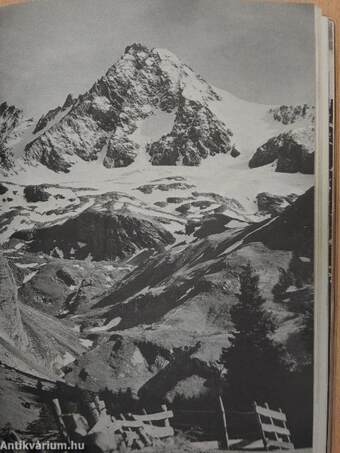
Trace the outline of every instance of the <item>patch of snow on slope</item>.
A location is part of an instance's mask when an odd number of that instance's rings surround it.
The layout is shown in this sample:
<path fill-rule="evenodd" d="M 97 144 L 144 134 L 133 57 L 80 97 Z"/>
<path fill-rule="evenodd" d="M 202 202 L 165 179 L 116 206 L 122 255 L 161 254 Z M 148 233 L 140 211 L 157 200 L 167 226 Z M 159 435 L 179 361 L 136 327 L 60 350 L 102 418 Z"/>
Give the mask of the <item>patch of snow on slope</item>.
<path fill-rule="evenodd" d="M 301 144 L 305 146 L 306 149 L 310 152 L 314 152 L 315 150 L 316 145 L 315 140 L 315 131 L 314 127 L 308 127 L 306 128 L 300 128 L 294 129 L 292 135 L 296 142 Z"/>
<path fill-rule="evenodd" d="M 113 319 L 112 319 L 109 323 L 103 326 L 94 327 L 89 329 L 88 328 L 88 332 L 94 333 L 97 332 L 106 331 L 112 328 L 118 326 L 122 319 L 121 317 L 117 317 Z"/>
<path fill-rule="evenodd" d="M 139 350 L 140 349 L 136 349 L 133 354 L 131 358 L 131 363 L 135 366 L 145 363 L 144 357 L 143 356 Z"/>
<path fill-rule="evenodd" d="M 217 256 L 220 256 L 218 257 L 228 255 L 243 244 L 246 239 L 250 236 L 266 227 L 277 219 L 277 217 L 274 217 L 267 223 L 263 225 L 262 225 L 256 229 L 245 235 L 241 240 L 237 241 L 227 248 Z"/>
<path fill-rule="evenodd" d="M 92 340 L 80 338 L 80 340 L 79 340 L 83 347 L 88 348 L 92 347 L 92 346 L 94 342 Z"/>
<path fill-rule="evenodd" d="M 130 138 L 142 146 L 144 146 L 149 143 L 159 140 L 163 135 L 168 134 L 172 130 L 174 123 L 175 117 L 175 113 L 170 113 L 159 110 L 150 116 L 145 119 L 138 121 L 136 131 L 130 135 Z"/>
<path fill-rule="evenodd" d="M 28 268 L 35 268 L 37 265 L 38 267 L 38 263 L 15 263 L 16 266 L 23 269 Z"/>
<path fill-rule="evenodd" d="M 16 232 L 25 229 L 29 229 L 35 226 L 43 225 L 48 227 L 60 224 L 71 218 L 75 217 L 85 210 L 93 205 L 94 200 L 90 200 L 68 211 L 64 211 L 48 214 L 48 215 L 44 212 L 41 213 L 24 209 L 25 207 L 12 218 L 6 219 L 0 224 L 0 244 L 6 242 Z"/>
<path fill-rule="evenodd" d="M 39 272 L 37 271 L 33 271 L 35 272 L 32 272 L 26 275 L 23 280 L 23 284 L 27 283 L 29 281 Z"/>
<path fill-rule="evenodd" d="M 231 129 L 234 135 L 233 140 L 236 144 L 237 149 L 242 153 L 247 155 L 248 158 L 255 152 L 257 148 L 265 143 L 270 138 L 284 132 L 301 127 L 305 127 L 310 125 L 310 121 L 302 119 L 293 125 L 291 124 L 285 125 L 281 122 L 275 121 L 269 112 L 270 108 L 274 108 L 277 106 L 253 103 L 240 99 L 228 92 L 218 89 L 214 89 L 222 96 L 222 101 L 214 101 L 209 103 L 210 109 L 216 114 L 218 118 L 225 122 L 226 126 Z"/>
<path fill-rule="evenodd" d="M 62 366 L 64 366 L 68 365 L 73 362 L 74 362 L 76 358 L 67 351 L 63 354 L 63 356 L 61 362 Z"/>

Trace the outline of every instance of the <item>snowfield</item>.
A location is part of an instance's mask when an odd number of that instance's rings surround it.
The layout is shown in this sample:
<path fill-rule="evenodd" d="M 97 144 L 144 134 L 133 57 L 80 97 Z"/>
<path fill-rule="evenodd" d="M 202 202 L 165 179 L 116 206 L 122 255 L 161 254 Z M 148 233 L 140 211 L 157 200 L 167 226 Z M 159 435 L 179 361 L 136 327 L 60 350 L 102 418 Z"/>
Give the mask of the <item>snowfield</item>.
<path fill-rule="evenodd" d="M 224 210 L 224 215 L 230 215 L 236 221 L 259 221 L 256 195 L 264 191 L 274 195 L 286 196 L 293 193 L 299 196 L 314 184 L 314 176 L 298 173 L 276 173 L 274 163 L 252 169 L 248 166 L 249 160 L 259 146 L 263 145 L 268 139 L 281 133 L 293 131 L 294 136 L 314 150 L 315 138 L 310 118 L 299 118 L 292 124 L 284 124 L 274 119 L 272 111 L 278 106 L 251 103 L 216 88 L 211 88 L 219 95 L 219 100 L 207 97 L 207 85 L 195 77 L 189 68 L 184 69 L 179 77 L 176 57 L 166 50 L 157 49 L 162 59 L 163 70 L 177 78 L 183 89 L 185 97 L 205 104 L 233 133 L 232 142 L 240 153 L 237 158 L 222 153 L 202 159 L 200 166 L 152 166 L 146 148 L 148 144 L 154 142 L 171 131 L 175 120 L 175 114 L 157 110 L 144 119 L 136 121 L 136 129 L 127 137 L 139 145 L 137 159 L 130 166 L 108 169 L 103 164 L 107 149 L 105 144 L 96 161 L 87 162 L 75 155 L 69 156 L 74 165 L 69 173 L 56 173 L 37 162 L 23 163 L 24 147 L 34 138 L 41 136 L 48 128 L 53 127 L 69 112 L 71 107 L 58 113 L 45 128 L 33 135 L 33 125 L 27 129 L 20 143 L 16 144 L 14 153 L 17 158 L 17 174 L 13 173 L 2 178 L 9 191 L 4 195 L 0 210 L 3 219 L 0 223 L 0 234 L 1 242 L 8 240 L 17 229 L 30 228 L 35 224 L 54 225 L 77 215 L 93 205 L 100 211 L 96 198 L 104 194 L 115 192 L 121 193 L 121 203 L 115 203 L 115 210 L 123 209 L 125 202 L 133 212 L 169 219 L 165 227 L 176 236 L 176 231 L 183 228 L 182 212 L 177 209 L 180 204 L 190 203 L 194 198 L 196 202 L 207 202 L 207 208 L 191 205 L 186 208 L 186 218 L 196 219 L 219 208 L 220 204 L 211 200 L 206 194 L 216 194 L 238 201 L 243 211 L 237 215 L 235 211 Z M 28 203 L 23 194 L 23 187 L 28 184 L 49 184 L 46 189 L 50 196 L 46 202 Z M 141 186 L 157 184 L 169 184 L 168 190 L 153 189 L 148 191 L 139 190 Z M 107 110 L 106 100 L 99 97 L 95 100 L 101 109 Z M 173 187 L 169 185 L 175 181 L 183 183 L 182 187 Z M 115 135 L 127 133 L 122 128 L 118 128 Z M 193 198 L 193 192 L 200 194 Z M 128 198 L 133 196 L 134 203 Z"/>

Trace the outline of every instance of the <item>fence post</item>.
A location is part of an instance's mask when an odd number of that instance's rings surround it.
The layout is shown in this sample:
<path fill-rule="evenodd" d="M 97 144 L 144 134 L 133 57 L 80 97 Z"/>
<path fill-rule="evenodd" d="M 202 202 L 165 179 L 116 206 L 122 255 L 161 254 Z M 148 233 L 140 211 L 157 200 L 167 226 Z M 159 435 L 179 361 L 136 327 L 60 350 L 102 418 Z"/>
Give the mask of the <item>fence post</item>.
<path fill-rule="evenodd" d="M 151 437 L 145 430 L 143 426 L 139 427 L 141 428 L 137 428 L 137 432 L 142 442 L 147 446 L 151 446 L 153 443 L 153 441 Z M 128 414 L 131 419 L 136 420 L 137 420 L 136 416 L 135 416 L 132 414 Z M 143 409 L 143 411 L 146 415 L 147 414 L 145 409 Z M 146 424 L 151 422 L 144 422 L 144 421 L 141 423 Z"/>
<path fill-rule="evenodd" d="M 219 404 L 221 412 L 222 417 L 223 429 L 223 434 L 221 444 L 221 449 L 225 449 L 229 450 L 230 445 L 229 444 L 229 438 L 227 428 L 227 422 L 225 410 L 222 398 L 220 394 L 218 396 Z"/>
<path fill-rule="evenodd" d="M 148 424 L 152 426 L 152 422 L 150 419 L 149 421 L 145 421 L 145 424 Z M 142 411 L 144 415 L 147 415 L 147 412 L 145 408 L 143 408 Z"/>
<path fill-rule="evenodd" d="M 262 441 L 263 439 L 264 448 L 267 452 L 268 449 L 267 439 L 266 437 L 262 427 L 262 422 L 261 417 L 257 410 L 257 404 L 255 400 L 254 402 L 254 406 L 256 417 L 259 427 L 261 433 Z"/>
<path fill-rule="evenodd" d="M 287 440 L 290 444 L 291 442 L 291 437 L 290 435 L 286 435 Z M 289 429 L 287 427 L 287 425 L 286 421 L 283 421 L 283 425 L 285 429 Z M 283 412 L 281 408 L 279 408 L 279 411 L 282 415 L 283 413 Z"/>
<path fill-rule="evenodd" d="M 281 441 L 281 440 L 277 432 L 275 431 L 274 430 L 274 434 L 276 441 Z M 271 425 L 275 426 L 275 424 L 273 419 L 271 416 L 269 417 Z M 270 410 L 269 404 L 266 401 L 265 405 L 266 409 Z"/>
<path fill-rule="evenodd" d="M 164 421 L 166 427 L 169 427 L 170 426 L 170 422 L 168 418 L 167 417 Z M 167 407 L 164 403 L 164 405 L 161 405 L 162 410 L 165 412 L 167 411 Z"/>
<path fill-rule="evenodd" d="M 53 406 L 55 411 L 59 426 L 60 431 L 62 435 L 65 439 L 67 441 L 69 441 L 69 438 L 67 430 L 63 419 L 62 412 L 59 401 L 56 397 L 55 399 L 52 400 Z"/>

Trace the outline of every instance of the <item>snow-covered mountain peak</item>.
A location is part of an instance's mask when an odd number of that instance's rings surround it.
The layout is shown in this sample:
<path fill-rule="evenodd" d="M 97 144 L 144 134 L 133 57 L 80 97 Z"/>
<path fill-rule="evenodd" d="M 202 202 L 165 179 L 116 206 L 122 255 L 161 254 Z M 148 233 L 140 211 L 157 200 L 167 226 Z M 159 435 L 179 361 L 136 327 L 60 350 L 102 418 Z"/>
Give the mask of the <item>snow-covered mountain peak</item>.
<path fill-rule="evenodd" d="M 125 49 L 124 54 L 121 58 L 125 58 L 130 55 L 143 60 L 153 56 L 158 56 L 162 60 L 171 60 L 175 63 L 179 65 L 181 64 L 180 60 L 174 53 L 167 49 L 163 48 L 154 48 L 150 49 L 146 46 L 141 43 L 135 43 L 128 45 Z"/>
<path fill-rule="evenodd" d="M 151 89 L 155 86 L 156 90 L 153 94 L 150 90 L 149 95 L 164 95 L 164 91 L 167 92 L 175 98 L 183 97 L 188 99 L 195 100 L 205 103 L 210 100 L 220 99 L 215 89 L 204 80 L 188 66 L 181 61 L 178 57 L 167 49 L 159 48 L 154 48 L 150 49 L 142 44 L 134 43 L 126 48 L 124 53 L 117 63 L 111 66 L 106 74 L 107 80 L 104 79 L 105 82 L 112 83 L 119 77 L 120 81 L 128 87 L 132 85 L 143 85 L 147 84 Z M 162 99 L 159 97 L 160 108 L 167 111 L 173 107 L 162 103 Z"/>
<path fill-rule="evenodd" d="M 129 166 L 134 162 L 140 153 L 145 153 L 146 142 L 138 142 L 136 131 L 141 121 L 153 117 L 159 117 L 160 112 L 174 113 L 175 117 L 172 129 L 167 130 L 170 139 L 163 142 L 170 142 L 171 156 L 167 156 L 168 146 L 164 148 L 162 144 L 156 144 L 158 158 L 154 158 L 154 152 L 150 153 L 150 161 L 154 165 L 162 164 L 173 165 L 197 165 L 211 153 L 228 152 L 232 149 L 231 133 L 225 124 L 219 120 L 209 108 L 210 103 L 221 99 L 216 90 L 173 54 L 165 49 L 149 49 L 141 44 L 136 43 L 127 47 L 121 58 L 108 69 L 107 73 L 94 84 L 90 90 L 76 99 L 67 99 L 64 106 L 52 110 L 40 119 L 34 132 L 44 131 L 25 145 L 25 158 L 27 163 L 32 164 L 39 162 L 57 172 L 68 172 L 79 159 L 86 161 L 96 161 L 106 150 L 101 162 L 108 168 Z M 175 135 L 180 132 L 181 138 L 173 140 Z M 208 150 L 207 143 L 211 143 L 213 151 Z"/>
<path fill-rule="evenodd" d="M 232 94 L 214 87 L 167 49 L 149 48 L 139 42 L 127 46 L 122 55 L 89 90 L 75 99 L 70 94 L 63 104 L 47 112 L 30 131 L 25 133 L 20 144 L 15 143 L 15 157 L 23 157 L 24 165 L 31 167 L 41 165 L 57 173 L 74 173 L 75 169 L 86 164 L 101 166 L 111 169 L 137 165 L 140 170 L 153 166 L 199 166 L 208 158 L 216 159 L 215 155 L 229 155 L 243 162 L 246 169 L 252 155 L 271 138 L 300 128 L 300 134 L 310 136 L 309 151 L 313 152 L 313 131 L 302 129 L 310 128 L 313 122 L 313 106 L 276 106 L 253 103 L 240 99 Z M 16 165 L 22 172 L 22 162 L 18 159 Z M 233 159 L 227 159 L 224 163 L 229 167 Z"/>

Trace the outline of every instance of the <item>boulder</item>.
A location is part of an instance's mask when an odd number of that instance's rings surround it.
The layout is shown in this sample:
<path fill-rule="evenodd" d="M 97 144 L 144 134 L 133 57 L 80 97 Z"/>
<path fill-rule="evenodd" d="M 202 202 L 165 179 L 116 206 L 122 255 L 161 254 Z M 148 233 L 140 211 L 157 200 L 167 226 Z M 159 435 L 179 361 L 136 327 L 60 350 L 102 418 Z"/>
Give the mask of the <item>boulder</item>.
<path fill-rule="evenodd" d="M 291 194 L 286 196 L 274 195 L 267 192 L 260 192 L 256 197 L 258 208 L 259 211 L 264 214 L 269 214 L 274 216 L 280 214 L 291 204 L 296 200 L 298 196 L 294 194 Z"/>
<path fill-rule="evenodd" d="M 29 202 L 46 202 L 50 198 L 50 194 L 46 191 L 44 186 L 40 185 L 29 185 L 24 188 L 24 195 L 28 203 Z"/>
<path fill-rule="evenodd" d="M 0 182 L 0 195 L 1 195 L 5 194 L 8 190 L 8 188 L 2 184 Z"/>
<path fill-rule="evenodd" d="M 233 146 L 231 150 L 230 155 L 235 158 L 239 156 L 240 155 L 240 151 L 237 150 L 235 146 Z"/>

